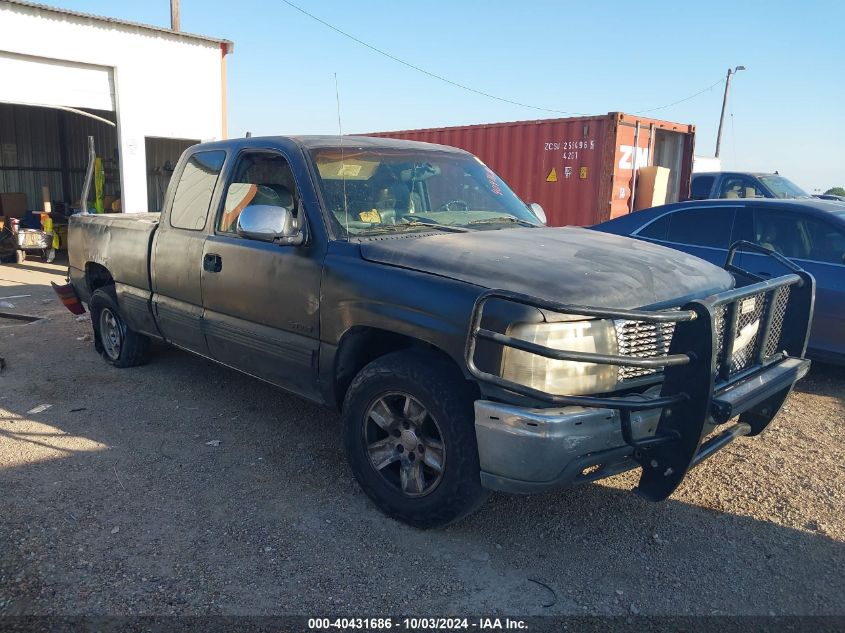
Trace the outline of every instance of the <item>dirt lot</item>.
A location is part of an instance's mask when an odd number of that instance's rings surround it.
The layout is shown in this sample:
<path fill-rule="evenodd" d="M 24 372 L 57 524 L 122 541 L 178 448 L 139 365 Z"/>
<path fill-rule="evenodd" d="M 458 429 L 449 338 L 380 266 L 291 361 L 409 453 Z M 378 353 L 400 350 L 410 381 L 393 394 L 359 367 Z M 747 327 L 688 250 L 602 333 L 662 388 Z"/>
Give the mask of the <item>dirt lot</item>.
<path fill-rule="evenodd" d="M 0 614 L 414 614 L 834 614 L 845 614 L 845 442 L 845 369 L 817 365 L 765 435 L 738 441 L 695 471 L 670 501 L 654 505 L 630 495 L 631 474 L 575 490 L 534 497 L 494 495 L 477 514 L 446 530 L 421 532 L 387 519 L 372 506 L 353 481 L 339 446 L 338 415 L 180 351 L 161 346 L 148 366 L 129 370 L 110 369 L 92 350 L 90 322 L 78 322 L 53 299 L 48 283 L 62 268 L 29 261 L 23 266 L 0 266 L 0 298 L 19 295 L 6 310 L 48 317 L 25 326 L 0 318 L 0 353 L 7 365 L 0 375 Z M 28 413 L 41 404 L 52 405 L 39 413 Z"/>

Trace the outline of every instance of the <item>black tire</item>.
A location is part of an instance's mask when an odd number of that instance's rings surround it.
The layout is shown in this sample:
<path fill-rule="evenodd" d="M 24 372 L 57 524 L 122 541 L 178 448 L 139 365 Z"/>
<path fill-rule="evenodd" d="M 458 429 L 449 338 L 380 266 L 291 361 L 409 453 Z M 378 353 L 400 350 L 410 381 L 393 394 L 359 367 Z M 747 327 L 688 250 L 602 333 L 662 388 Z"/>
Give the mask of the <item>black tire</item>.
<path fill-rule="evenodd" d="M 148 361 L 149 355 L 149 338 L 132 330 L 127 327 L 119 310 L 113 284 L 96 290 L 92 295 L 89 305 L 94 336 L 94 343 L 96 351 L 101 354 L 105 361 L 118 368 L 124 368 L 142 365 Z"/>
<path fill-rule="evenodd" d="M 479 460 L 474 424 L 473 392 L 459 371 L 446 359 L 434 353 L 408 350 L 383 356 L 364 367 L 350 385 L 343 404 L 344 447 L 354 475 L 364 491 L 382 511 L 390 516 L 419 528 L 441 527 L 464 517 L 481 505 L 488 495 L 481 485 Z M 387 431 L 370 416 L 371 410 L 392 398 L 415 408 L 415 418 L 423 418 L 410 427 L 411 446 L 418 441 L 414 432 L 419 434 L 419 453 L 398 446 L 406 439 L 405 432 Z M 394 461 L 378 470 L 370 457 L 370 448 L 386 442 Z M 416 494 L 402 490 L 408 482 L 401 469 L 410 466 L 415 456 L 420 474 L 412 488 L 425 490 Z M 398 414 L 399 424 L 408 429 L 409 414 L 394 401 L 388 408 Z M 428 459 L 439 454 L 441 470 L 439 474 L 428 466 Z M 385 435 L 377 439 L 367 435 L 374 430 Z M 425 445 L 437 448 L 439 439 L 441 449 L 425 451 Z M 389 445 L 395 441 L 395 449 Z"/>

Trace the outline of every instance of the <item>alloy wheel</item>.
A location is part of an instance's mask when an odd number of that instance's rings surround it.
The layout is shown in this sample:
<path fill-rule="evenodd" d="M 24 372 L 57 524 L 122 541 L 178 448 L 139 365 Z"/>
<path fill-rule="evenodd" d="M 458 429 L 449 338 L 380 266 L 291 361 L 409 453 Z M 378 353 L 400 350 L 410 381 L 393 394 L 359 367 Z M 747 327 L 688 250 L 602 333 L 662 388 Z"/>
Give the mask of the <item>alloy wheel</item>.
<path fill-rule="evenodd" d="M 430 494 L 441 481 L 444 472 L 446 456 L 442 433 L 436 420 L 416 398 L 404 392 L 391 392 L 377 398 L 368 409 L 363 424 L 364 441 L 370 462 L 375 471 L 391 485 L 406 495 L 416 497 Z"/>

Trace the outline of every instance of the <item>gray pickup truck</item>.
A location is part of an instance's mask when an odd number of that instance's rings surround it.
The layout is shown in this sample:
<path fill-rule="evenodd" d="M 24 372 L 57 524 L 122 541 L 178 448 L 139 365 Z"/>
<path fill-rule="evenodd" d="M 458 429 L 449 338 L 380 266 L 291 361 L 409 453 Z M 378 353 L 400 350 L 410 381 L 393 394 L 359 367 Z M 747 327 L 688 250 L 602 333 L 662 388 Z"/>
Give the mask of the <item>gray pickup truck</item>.
<path fill-rule="evenodd" d="M 351 468 L 364 491 L 385 513 L 419 527 L 441 526 L 465 515 L 482 503 L 488 489 L 532 493 L 592 481 L 641 467 L 637 493 L 654 502 L 670 496 L 690 469 L 739 436 L 756 435 L 768 425 L 810 363 L 803 358 L 814 297 L 814 279 L 790 263 L 783 276 L 759 282 L 727 261 L 727 270 L 677 251 L 635 240 L 572 227 L 550 229 L 480 160 L 461 150 L 438 145 L 362 137 L 270 137 L 210 143 L 190 147 L 178 162 L 161 214 L 79 215 L 70 219 L 70 283 L 91 312 L 96 350 L 114 367 L 128 367 L 147 362 L 150 339 L 161 340 L 343 412 L 341 434 Z"/>

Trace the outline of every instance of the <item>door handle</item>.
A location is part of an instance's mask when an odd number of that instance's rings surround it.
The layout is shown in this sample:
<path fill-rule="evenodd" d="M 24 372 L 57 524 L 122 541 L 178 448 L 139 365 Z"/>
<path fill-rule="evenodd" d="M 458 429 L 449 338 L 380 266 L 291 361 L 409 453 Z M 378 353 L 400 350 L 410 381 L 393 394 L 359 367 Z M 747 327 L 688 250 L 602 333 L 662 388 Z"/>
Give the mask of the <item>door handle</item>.
<path fill-rule="evenodd" d="M 205 253 L 203 260 L 203 269 L 208 272 L 217 273 L 222 270 L 222 259 L 220 255 L 211 253 Z"/>

